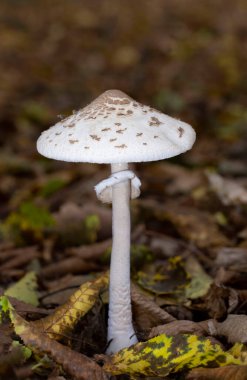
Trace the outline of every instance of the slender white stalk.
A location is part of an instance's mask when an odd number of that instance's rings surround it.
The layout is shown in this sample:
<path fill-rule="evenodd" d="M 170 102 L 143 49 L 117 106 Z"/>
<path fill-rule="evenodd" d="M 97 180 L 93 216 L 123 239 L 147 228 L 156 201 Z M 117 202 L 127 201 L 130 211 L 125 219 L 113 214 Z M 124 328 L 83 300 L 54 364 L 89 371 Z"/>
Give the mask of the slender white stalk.
<path fill-rule="evenodd" d="M 108 336 L 108 342 L 110 342 L 107 352 L 109 354 L 116 352 L 123 348 L 127 347 L 138 342 L 135 333 L 132 323 L 131 301 L 130 292 L 130 212 L 129 208 L 130 194 L 130 181 L 127 180 L 113 186 L 112 191 L 112 224 L 113 240 L 111 258 L 110 274 L 109 303 Z M 128 169 L 128 164 L 111 164 L 112 173 Z"/>

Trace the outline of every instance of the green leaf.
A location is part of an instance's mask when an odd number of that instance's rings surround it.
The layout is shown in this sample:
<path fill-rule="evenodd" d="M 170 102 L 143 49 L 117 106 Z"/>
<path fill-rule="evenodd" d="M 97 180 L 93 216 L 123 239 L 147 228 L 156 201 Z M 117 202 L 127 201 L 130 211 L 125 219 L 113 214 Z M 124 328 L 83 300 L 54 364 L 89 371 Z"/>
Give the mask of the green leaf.
<path fill-rule="evenodd" d="M 85 239 L 86 242 L 88 243 L 92 243 L 96 241 L 97 239 L 97 234 L 100 227 L 100 220 L 98 215 L 94 214 L 91 214 L 87 216 L 86 217 L 83 221 L 83 232 Z"/>
<path fill-rule="evenodd" d="M 16 283 L 11 286 L 6 290 L 4 294 L 7 296 L 10 296 L 15 298 L 21 301 L 25 302 L 34 306 L 36 306 L 39 304 L 37 290 L 37 277 L 35 272 L 32 271 L 28 273 Z"/>
<path fill-rule="evenodd" d="M 213 281 L 213 280 L 204 270 L 200 264 L 196 259 L 191 256 L 187 259 L 186 264 L 186 270 L 190 278 L 190 282 L 186 287 L 185 291 L 186 297 L 192 299 L 196 299 L 205 295 L 206 295 Z"/>
<path fill-rule="evenodd" d="M 24 345 L 23 345 L 17 341 L 13 341 L 12 344 L 13 347 L 17 347 L 21 350 L 23 357 L 23 359 L 27 360 L 31 357 L 32 353 L 32 350 Z"/>
<path fill-rule="evenodd" d="M 16 244 L 22 244 L 24 239 L 24 235 L 28 234 L 32 236 L 36 239 L 40 239 L 43 235 L 45 230 L 55 225 L 55 220 L 48 210 L 43 207 L 36 206 L 33 202 L 29 201 L 21 204 L 17 212 L 12 212 L 1 226 L 1 232 L 4 238 L 11 240 L 14 240 Z"/>
<path fill-rule="evenodd" d="M 59 190 L 65 187 L 67 182 L 66 180 L 58 178 L 53 178 L 43 185 L 39 192 L 39 195 L 45 198 L 46 198 L 52 195 Z"/>

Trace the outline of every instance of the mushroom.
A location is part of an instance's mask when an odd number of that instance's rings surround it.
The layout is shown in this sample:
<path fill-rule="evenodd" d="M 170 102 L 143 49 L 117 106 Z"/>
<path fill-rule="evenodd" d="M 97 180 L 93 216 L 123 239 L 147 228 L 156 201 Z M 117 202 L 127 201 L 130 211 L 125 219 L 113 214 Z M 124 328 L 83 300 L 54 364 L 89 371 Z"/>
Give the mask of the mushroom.
<path fill-rule="evenodd" d="M 89 105 L 56 124 L 40 136 L 37 143 L 38 152 L 49 158 L 66 161 L 111 164 L 111 176 L 98 184 L 95 188 L 98 198 L 104 202 L 112 202 L 112 222 L 113 240 L 111 257 L 109 301 L 108 338 L 109 343 L 107 353 L 112 353 L 136 343 L 137 339 L 132 322 L 130 291 L 130 221 L 129 200 L 139 196 L 141 183 L 132 171 L 128 170 L 128 163 L 160 160 L 178 155 L 190 149 L 195 141 L 195 132 L 190 125 L 170 117 L 148 106 L 140 104 L 119 90 L 110 90 L 105 92 L 97 98 Z"/>

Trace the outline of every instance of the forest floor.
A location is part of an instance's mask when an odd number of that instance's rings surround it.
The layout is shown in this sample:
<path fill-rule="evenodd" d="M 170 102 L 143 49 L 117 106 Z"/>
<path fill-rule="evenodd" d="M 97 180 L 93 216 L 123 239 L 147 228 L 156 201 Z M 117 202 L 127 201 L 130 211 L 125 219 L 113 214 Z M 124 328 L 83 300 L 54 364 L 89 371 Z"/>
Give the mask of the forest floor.
<path fill-rule="evenodd" d="M 0 292 L 8 296 L 18 315 L 31 323 L 26 326 L 27 334 L 15 331 L 2 311 L 0 330 L 0 378 L 19 380 L 103 379 L 117 372 L 112 369 L 106 373 L 101 367 L 110 359 L 105 357 L 108 297 L 105 274 L 109 268 L 111 240 L 111 206 L 98 202 L 93 187 L 110 173 L 107 165 L 74 164 L 45 159 L 36 152 L 36 141 L 41 132 L 61 118 L 84 106 L 105 90 L 117 87 L 137 100 L 190 123 L 197 131 L 197 140 L 191 152 L 169 160 L 131 165 L 142 182 L 140 198 L 131 201 L 132 222 L 131 271 L 133 283 L 132 296 L 134 325 L 140 341 L 145 342 L 161 333 L 173 337 L 196 336 L 202 339 L 202 354 L 207 358 L 208 352 L 204 351 L 206 339 L 227 353 L 236 343 L 247 343 L 247 145 L 246 76 L 247 48 L 246 2 L 241 0 L 199 2 L 180 0 L 170 2 L 161 0 L 87 1 L 45 0 L 2 0 L 0 4 L 1 24 L 0 66 L 1 70 L 0 117 Z M 76 319 L 76 325 L 61 333 L 62 345 L 56 346 L 55 336 L 45 329 L 36 331 L 34 322 L 53 314 L 57 307 L 64 304 L 75 290 L 85 283 L 94 288 L 94 297 L 85 316 Z M 247 380 L 246 354 L 243 346 L 235 357 L 243 362 L 225 367 L 211 362 L 211 368 L 203 368 L 203 358 L 194 366 L 185 361 L 178 370 L 164 362 L 159 374 L 154 360 L 152 378 L 199 380 L 204 379 Z M 17 342 L 31 346 L 31 337 L 41 353 L 29 355 Z M 178 349 L 193 350 L 189 342 L 179 342 Z M 16 323 L 23 327 L 24 322 L 12 315 Z M 119 378 L 128 378 L 128 371 L 123 371 Z M 152 376 L 144 371 L 134 376 Z M 45 347 L 46 339 L 50 339 L 53 345 Z M 2 310 L 7 307 L 2 298 Z M 95 286 L 101 277 L 100 287 Z M 174 351 L 169 360 L 174 360 Z"/>

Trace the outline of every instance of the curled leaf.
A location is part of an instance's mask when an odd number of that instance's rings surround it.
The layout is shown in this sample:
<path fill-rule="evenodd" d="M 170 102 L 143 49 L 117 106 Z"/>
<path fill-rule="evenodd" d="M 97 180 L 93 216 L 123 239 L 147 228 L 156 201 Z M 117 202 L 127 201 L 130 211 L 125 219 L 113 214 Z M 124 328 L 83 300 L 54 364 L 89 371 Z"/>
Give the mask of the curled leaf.
<path fill-rule="evenodd" d="M 157 305 L 152 298 L 152 296 L 142 293 L 140 288 L 132 283 L 131 290 L 131 296 L 133 312 L 135 323 L 138 327 L 138 330 L 147 330 L 159 324 L 163 323 L 167 323 L 171 322 L 175 320 L 175 318 Z"/>
<path fill-rule="evenodd" d="M 57 342 L 50 338 L 31 323 L 24 320 L 21 316 L 17 314 L 14 308 L 5 296 L 0 298 L 0 306 L 4 306 L 4 310 L 8 313 L 15 330 L 16 334 L 20 336 L 26 346 L 32 349 L 34 352 L 46 354 L 53 359 L 56 363 L 60 364 L 67 373 L 75 380 L 88 380 L 89 378 L 93 380 L 106 380 L 106 376 L 101 367 L 100 367 L 91 359 Z"/>

